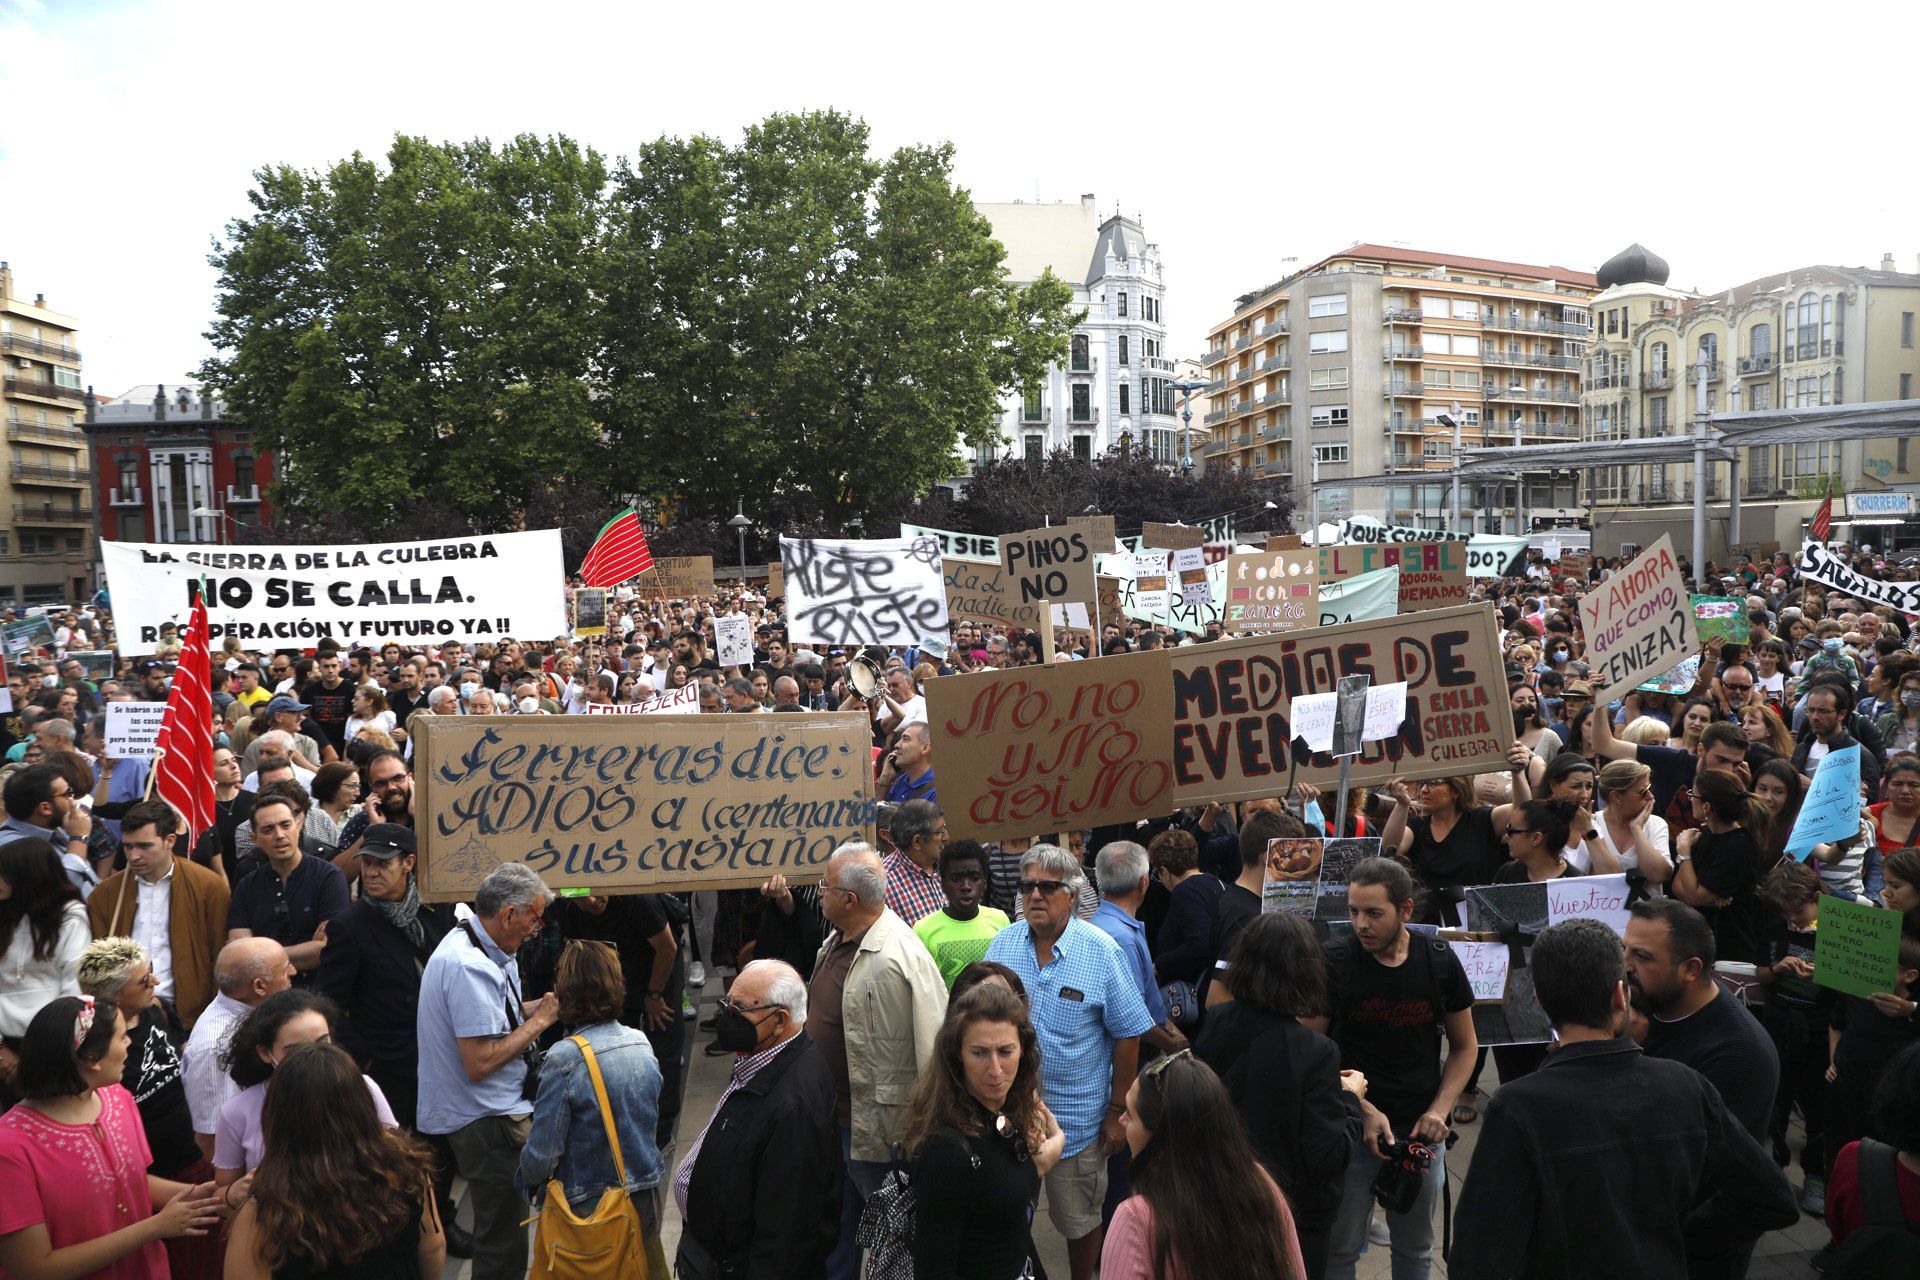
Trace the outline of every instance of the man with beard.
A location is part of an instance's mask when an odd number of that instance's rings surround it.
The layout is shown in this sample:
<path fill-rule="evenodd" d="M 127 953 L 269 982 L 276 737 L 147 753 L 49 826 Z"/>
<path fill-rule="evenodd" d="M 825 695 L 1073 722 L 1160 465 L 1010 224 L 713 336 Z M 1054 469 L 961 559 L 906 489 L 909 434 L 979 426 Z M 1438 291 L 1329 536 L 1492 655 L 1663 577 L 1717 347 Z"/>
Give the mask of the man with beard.
<path fill-rule="evenodd" d="M 1767 1142 L 1779 1073 L 1778 1054 L 1770 1036 L 1753 1015 L 1719 987 L 1713 972 L 1716 950 L 1713 930 L 1699 911 L 1675 899 L 1647 899 L 1633 905 L 1625 937 L 1625 966 L 1636 1009 L 1646 1017 L 1633 1023 L 1634 1033 L 1650 1056 L 1680 1062 L 1696 1070 L 1717 1088 L 1730 1111 L 1759 1142 Z"/>
<path fill-rule="evenodd" d="M 1404 864 L 1376 856 L 1359 862 L 1349 875 L 1348 900 L 1352 937 L 1331 939 L 1326 946 L 1329 1014 L 1301 1020 L 1309 1028 L 1332 1036 L 1341 1050 L 1341 1068 L 1361 1071 L 1368 1081 L 1368 1095 L 1362 1102 L 1364 1144 L 1355 1149 L 1346 1173 L 1340 1208 L 1331 1232 L 1327 1277 L 1352 1280 L 1359 1257 L 1366 1251 L 1374 1182 L 1393 1143 L 1411 1139 L 1430 1145 L 1434 1154 L 1410 1211 L 1386 1214 L 1396 1277 L 1423 1277 L 1430 1274 L 1434 1205 L 1445 1177 L 1444 1145 L 1453 1108 L 1473 1069 L 1478 1045 L 1472 1019 L 1472 991 L 1460 962 L 1445 943 L 1412 935 L 1406 927 L 1414 912 L 1413 881 Z M 1448 1046 L 1443 1068 L 1439 1046 L 1443 1030 Z"/>
<path fill-rule="evenodd" d="M 368 794 L 379 814 L 377 824 L 365 808 L 350 816 L 341 829 L 342 852 L 332 860 L 351 882 L 360 875 L 360 842 L 368 833 L 371 825 L 388 824 L 408 829 L 414 827 L 413 806 L 413 779 L 405 760 L 398 752 L 383 750 L 372 756 L 366 767 Z"/>

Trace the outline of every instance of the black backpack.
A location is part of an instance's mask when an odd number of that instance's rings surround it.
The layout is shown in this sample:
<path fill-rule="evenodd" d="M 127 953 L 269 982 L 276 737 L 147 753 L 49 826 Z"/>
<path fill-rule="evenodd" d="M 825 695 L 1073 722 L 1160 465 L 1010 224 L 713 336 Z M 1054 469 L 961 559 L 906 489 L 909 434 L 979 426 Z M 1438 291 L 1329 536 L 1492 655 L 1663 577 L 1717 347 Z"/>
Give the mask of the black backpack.
<path fill-rule="evenodd" d="M 1920 1231 L 1905 1218 L 1899 1197 L 1897 1152 L 1893 1147 L 1870 1138 L 1860 1140 L 1857 1156 L 1864 1222 L 1833 1253 L 1824 1273 L 1826 1280 L 1880 1280 L 1901 1275 L 1920 1275 Z"/>

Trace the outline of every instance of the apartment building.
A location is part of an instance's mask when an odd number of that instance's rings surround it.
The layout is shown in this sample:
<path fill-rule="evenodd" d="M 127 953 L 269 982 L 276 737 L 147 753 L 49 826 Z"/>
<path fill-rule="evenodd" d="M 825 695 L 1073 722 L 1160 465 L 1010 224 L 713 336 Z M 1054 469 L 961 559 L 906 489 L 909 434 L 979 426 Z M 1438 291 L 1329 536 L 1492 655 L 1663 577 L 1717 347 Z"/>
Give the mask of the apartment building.
<path fill-rule="evenodd" d="M 1581 438 L 1581 378 L 1597 280 L 1588 272 L 1361 243 L 1238 299 L 1232 316 L 1212 328 L 1203 362 L 1209 377 L 1211 441 L 1204 448 L 1205 465 L 1247 468 L 1293 485 L 1301 512 L 1332 520 L 1355 514 L 1434 524 L 1448 511 L 1447 472 L 1457 428 L 1462 446 L 1574 442 Z M 1542 527 L 1580 519 L 1574 475 L 1530 475 L 1524 495 L 1513 484 L 1476 486 L 1461 505 L 1477 512 L 1477 529 L 1496 532 L 1520 521 Z"/>
<path fill-rule="evenodd" d="M 0 484 L 0 607 L 82 601 L 92 593 L 95 561 L 92 543 L 93 510 L 85 437 L 73 423 L 85 394 L 75 319 L 50 309 L 43 293 L 28 299 L 16 295 L 10 264 L 0 260 L 0 402 L 4 407 L 7 463 Z"/>
<path fill-rule="evenodd" d="M 1920 274 L 1899 273 L 1890 255 L 1876 268 L 1814 265 L 1774 274 L 1705 297 L 1669 288 L 1666 262 L 1636 243 L 1601 267 L 1582 395 L 1585 439 L 1599 447 L 1618 440 L 1692 435 L 1704 383 L 1707 416 L 1912 399 L 1920 366 L 1915 330 L 1920 308 Z M 1920 462 L 1907 439 L 1857 442 L 1819 441 L 1741 450 L 1736 467 L 1713 462 L 1703 480 L 1710 513 L 1709 544 L 1714 555 L 1726 550 L 1727 503 L 1739 486 L 1742 542 L 1798 546 L 1806 524 L 1827 492 L 1920 491 Z M 1595 551 L 1613 555 L 1624 545 L 1646 545 L 1665 532 L 1684 542 L 1690 535 L 1695 474 L 1691 464 L 1596 467 L 1589 474 Z M 1840 518 L 1834 535 L 1885 544 L 1894 531 L 1849 531 Z"/>
<path fill-rule="evenodd" d="M 1038 383 L 1009 394 L 1001 414 L 999 439 L 967 453 L 970 464 L 1008 455 L 1036 460 L 1061 448 L 1089 459 L 1115 447 L 1143 448 L 1169 463 L 1177 461 L 1181 447 L 1177 397 L 1169 387 L 1180 375 L 1167 347 L 1162 258 L 1159 246 L 1148 241 L 1139 220 L 1116 213 L 1101 219 L 1092 194 L 1073 202 L 976 204 L 1007 251 L 1006 266 L 1012 281 L 1028 284 L 1048 269 L 1074 289 L 1074 305 L 1087 313 L 1071 336 L 1067 361 L 1051 367 Z"/>

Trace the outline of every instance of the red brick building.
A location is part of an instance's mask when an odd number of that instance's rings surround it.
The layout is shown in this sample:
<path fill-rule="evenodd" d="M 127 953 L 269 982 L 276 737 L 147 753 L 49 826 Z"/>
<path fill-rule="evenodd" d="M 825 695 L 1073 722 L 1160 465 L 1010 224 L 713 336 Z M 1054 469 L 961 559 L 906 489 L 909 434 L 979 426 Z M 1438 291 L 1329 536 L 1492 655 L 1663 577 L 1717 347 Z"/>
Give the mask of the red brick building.
<path fill-rule="evenodd" d="M 103 404 L 88 392 L 83 426 L 90 448 L 101 539 L 116 541 L 221 544 L 233 543 L 237 526 L 270 526 L 273 516 L 264 494 L 273 474 L 271 456 L 253 447 L 253 433 L 226 420 L 224 404 L 203 392 L 197 399 L 185 386 L 146 385 Z"/>

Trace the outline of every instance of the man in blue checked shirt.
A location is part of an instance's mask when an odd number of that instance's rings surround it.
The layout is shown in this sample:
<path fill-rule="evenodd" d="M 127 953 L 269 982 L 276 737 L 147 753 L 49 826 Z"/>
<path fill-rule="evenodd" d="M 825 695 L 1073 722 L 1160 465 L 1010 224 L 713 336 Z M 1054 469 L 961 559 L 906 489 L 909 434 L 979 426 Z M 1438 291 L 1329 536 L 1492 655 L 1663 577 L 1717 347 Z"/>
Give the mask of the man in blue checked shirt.
<path fill-rule="evenodd" d="M 1092 1279 L 1102 1244 L 1101 1213 L 1107 1182 L 1107 1157 L 1125 1144 L 1120 1118 L 1137 1070 L 1140 1037 L 1155 1026 L 1126 958 L 1112 937 L 1075 917 L 1074 904 L 1084 881 L 1079 859 L 1055 845 L 1036 844 L 1021 859 L 1018 891 L 1025 914 L 993 939 L 986 958 L 1005 964 L 1021 977 L 1042 1055 L 1042 1088 L 1066 1138 L 1063 1158 L 1045 1178 L 1049 1218 L 1067 1240 L 1072 1280 Z"/>

